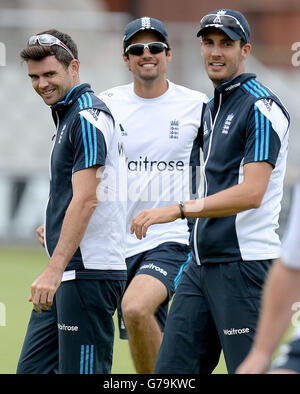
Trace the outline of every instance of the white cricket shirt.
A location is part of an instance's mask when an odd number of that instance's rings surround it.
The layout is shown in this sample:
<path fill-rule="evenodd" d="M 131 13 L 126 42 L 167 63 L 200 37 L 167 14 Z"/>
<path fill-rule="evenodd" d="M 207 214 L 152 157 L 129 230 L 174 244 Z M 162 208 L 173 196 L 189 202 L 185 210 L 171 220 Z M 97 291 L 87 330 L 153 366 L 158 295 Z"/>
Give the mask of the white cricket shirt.
<path fill-rule="evenodd" d="M 133 83 L 113 88 L 101 93 L 98 97 L 104 101 L 112 113 L 119 128 L 126 155 L 128 179 L 127 227 L 126 258 L 156 247 L 163 242 L 177 242 L 185 244 L 189 244 L 189 234 L 186 220 L 178 219 L 174 222 L 150 226 L 147 233 L 147 237 L 142 240 L 138 240 L 135 235 L 130 234 L 130 225 L 133 217 L 143 210 L 173 204 L 180 200 L 186 201 L 191 198 L 190 190 L 191 164 L 196 155 L 199 159 L 199 150 L 196 145 L 196 140 L 201 121 L 203 103 L 207 101 L 207 97 L 200 92 L 169 82 L 169 88 L 163 95 L 152 99 L 145 99 L 135 95 Z"/>

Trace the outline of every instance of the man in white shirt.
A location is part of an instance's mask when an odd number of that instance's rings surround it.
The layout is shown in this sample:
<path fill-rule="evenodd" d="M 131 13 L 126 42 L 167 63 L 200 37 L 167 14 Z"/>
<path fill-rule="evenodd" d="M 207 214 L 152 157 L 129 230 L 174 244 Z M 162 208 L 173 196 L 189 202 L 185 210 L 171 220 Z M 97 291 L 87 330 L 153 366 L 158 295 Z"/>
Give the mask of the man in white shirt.
<path fill-rule="evenodd" d="M 168 34 L 162 22 L 153 18 L 143 17 L 133 21 L 126 26 L 123 39 L 124 49 L 123 57 L 125 65 L 133 74 L 133 83 L 110 89 L 100 95 L 113 114 L 120 132 L 127 159 L 128 177 L 127 239 L 126 248 L 126 261 L 128 269 L 127 289 L 122 299 L 122 312 L 128 336 L 131 353 L 137 373 L 153 373 L 156 358 L 162 339 L 162 333 L 167 312 L 168 304 L 177 286 L 183 269 L 190 259 L 189 236 L 189 228 L 194 224 L 184 219 L 179 219 L 175 222 L 151 227 L 147 238 L 141 241 L 130 233 L 130 225 L 133 217 L 143 209 L 165 206 L 183 199 L 196 198 L 198 189 L 196 169 L 199 164 L 199 145 L 198 132 L 201 124 L 203 104 L 207 99 L 204 94 L 175 84 L 166 79 L 167 68 L 172 58 L 172 52 L 168 42 Z M 124 327 L 120 326 L 120 336 L 125 338 Z"/>

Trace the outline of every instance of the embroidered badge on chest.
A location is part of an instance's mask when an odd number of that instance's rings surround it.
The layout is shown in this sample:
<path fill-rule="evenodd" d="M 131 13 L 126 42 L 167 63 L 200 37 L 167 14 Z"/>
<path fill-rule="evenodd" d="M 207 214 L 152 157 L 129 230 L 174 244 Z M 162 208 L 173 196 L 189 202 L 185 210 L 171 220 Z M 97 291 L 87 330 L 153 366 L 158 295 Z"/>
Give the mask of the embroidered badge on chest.
<path fill-rule="evenodd" d="M 234 117 L 234 114 L 232 113 L 228 115 L 224 123 L 222 131 L 222 134 L 228 134 L 232 121 Z"/>
<path fill-rule="evenodd" d="M 179 121 L 175 119 L 170 122 L 169 138 L 172 139 L 178 139 L 179 137 Z"/>

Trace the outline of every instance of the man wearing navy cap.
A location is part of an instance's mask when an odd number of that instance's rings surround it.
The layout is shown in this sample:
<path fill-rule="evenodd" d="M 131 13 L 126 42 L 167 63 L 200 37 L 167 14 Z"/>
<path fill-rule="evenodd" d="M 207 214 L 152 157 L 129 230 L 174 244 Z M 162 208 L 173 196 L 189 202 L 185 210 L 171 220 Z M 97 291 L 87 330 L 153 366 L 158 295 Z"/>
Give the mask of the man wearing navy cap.
<path fill-rule="evenodd" d="M 289 114 L 278 97 L 268 88 L 256 80 L 256 75 L 245 72 L 245 62 L 251 50 L 249 24 L 240 12 L 223 9 L 210 12 L 202 18 L 197 36 L 201 38 L 201 52 L 207 73 L 214 86 L 214 95 L 207 104 L 203 118 L 203 144 L 205 193 L 203 198 L 166 207 L 143 211 L 133 219 L 131 229 L 140 239 L 146 236 L 149 227 L 153 224 L 170 222 L 180 217 L 197 218 L 191 237 L 192 259 L 184 271 L 172 304 L 166 324 L 164 338 L 159 352 L 155 369 L 155 373 L 211 373 L 218 363 L 222 348 L 228 372 L 233 373 L 249 351 L 255 333 L 260 305 L 261 293 L 266 274 L 273 260 L 280 256 L 280 240 L 275 231 L 277 229 L 286 163 L 289 121 Z"/>
<path fill-rule="evenodd" d="M 167 31 L 163 23 L 157 19 L 145 16 L 129 23 L 125 28 L 123 42 L 123 58 L 125 65 L 132 73 L 133 83 L 111 89 L 99 95 L 111 111 L 119 128 L 127 159 L 128 187 L 126 255 L 128 271 L 127 287 L 122 302 L 122 309 L 125 327 L 121 319 L 120 330 L 121 338 L 126 338 L 127 331 L 131 353 L 137 373 L 153 373 L 156 358 L 161 342 L 169 302 L 179 282 L 182 270 L 190 259 L 189 232 L 190 223 L 185 219 L 168 224 L 153 227 L 142 242 L 129 232 L 132 218 L 142 210 L 173 204 L 179 200 L 191 198 L 189 179 L 193 177 L 195 167 L 199 166 L 199 146 L 198 133 L 201 122 L 203 103 L 208 100 L 204 94 L 173 83 L 166 78 L 167 69 L 172 57 Z M 191 193 L 196 193 L 196 183 L 192 182 L 195 188 Z"/>

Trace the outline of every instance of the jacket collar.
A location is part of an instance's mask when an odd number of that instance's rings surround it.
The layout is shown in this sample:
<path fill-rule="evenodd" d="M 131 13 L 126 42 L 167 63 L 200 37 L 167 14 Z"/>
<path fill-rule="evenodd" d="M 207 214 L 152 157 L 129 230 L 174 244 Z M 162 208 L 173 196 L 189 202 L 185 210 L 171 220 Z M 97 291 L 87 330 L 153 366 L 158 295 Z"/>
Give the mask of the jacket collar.
<path fill-rule="evenodd" d="M 238 75 L 229 81 L 227 81 L 216 87 L 214 91 L 214 95 L 208 102 L 210 108 L 211 108 L 213 119 L 217 113 L 220 101 L 220 97 L 222 94 L 222 104 L 227 97 L 228 97 L 234 92 L 245 82 L 249 79 L 256 78 L 256 75 L 252 73 L 244 73 Z"/>
<path fill-rule="evenodd" d="M 74 102 L 83 94 L 87 92 L 93 92 L 90 85 L 86 83 L 82 83 L 73 87 L 64 98 L 64 99 L 58 102 L 51 106 L 51 110 L 56 111 L 62 109 L 70 105 Z"/>
<path fill-rule="evenodd" d="M 233 92 L 245 82 L 249 79 L 257 78 L 256 77 L 256 75 L 252 73 L 244 73 L 238 75 L 231 80 L 223 83 L 216 88 L 215 89 L 215 96 L 221 94 L 226 96 L 232 93 Z"/>

